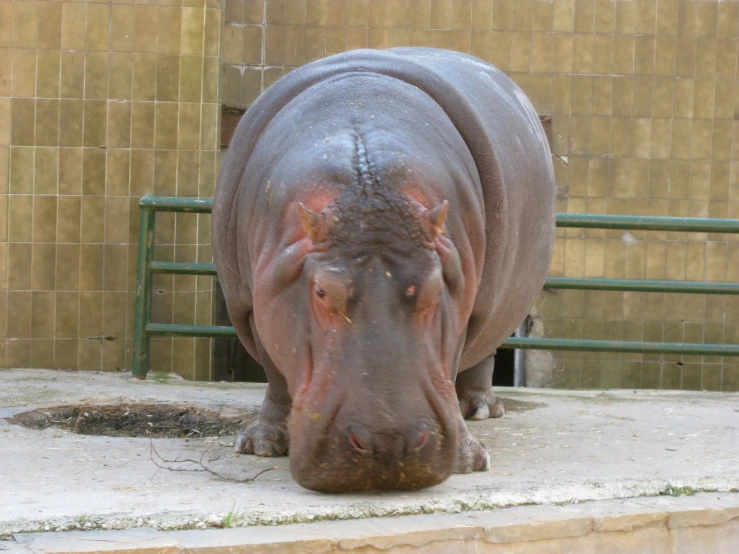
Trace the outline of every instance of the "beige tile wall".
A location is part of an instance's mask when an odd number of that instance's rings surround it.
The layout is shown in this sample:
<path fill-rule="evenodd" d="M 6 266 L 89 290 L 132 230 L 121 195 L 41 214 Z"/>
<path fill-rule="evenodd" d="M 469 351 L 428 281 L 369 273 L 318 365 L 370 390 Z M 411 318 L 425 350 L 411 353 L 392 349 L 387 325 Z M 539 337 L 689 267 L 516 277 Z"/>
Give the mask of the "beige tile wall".
<path fill-rule="evenodd" d="M 323 56 L 355 48 L 380 48 L 409 45 L 444 47 L 469 52 L 502 68 L 528 93 L 541 114 L 552 114 L 556 176 L 561 188 L 560 212 L 577 212 L 739 218 L 739 98 L 737 94 L 737 53 L 739 45 L 739 2 L 711 0 L 227 0 L 220 99 L 229 106 L 247 107 L 266 87 L 292 68 Z M 689 342 L 739 342 L 739 302 L 737 297 L 564 291 L 544 294 L 536 306 L 546 336 Z M 739 280 L 739 236 L 676 233 L 559 230 L 551 275 L 623 278 Z M 645 387 L 720 390 L 739 390 L 739 360 L 727 358 L 555 353 L 550 385 L 564 387 Z"/>
<path fill-rule="evenodd" d="M 219 98 L 228 106 L 247 107 L 261 91 L 289 70 L 314 59 L 353 48 L 428 45 L 470 52 L 504 69 L 529 94 L 541 114 L 552 115 L 556 174 L 561 190 L 560 211 L 576 212 L 739 217 L 737 55 L 739 44 L 739 2 L 706 0 L 230 0 L 181 0 L 60 1 L 0 0 L 0 366 L 113 369 L 130 367 L 139 196 L 150 191 L 160 195 L 211 196 L 218 167 Z M 546 336 L 739 343 L 739 301 L 728 297 L 562 291 L 544 294 L 536 306 Z M 552 275 L 715 280 L 739 280 L 739 243 L 734 236 L 671 233 L 559 230 Z M 739 363 L 729 358 L 586 354 L 555 354 L 552 385 L 567 387 L 646 387 L 739 390 Z M 210 323 L 212 279 L 159 276 L 155 285 L 155 319 L 163 322 Z M 158 219 L 157 258 L 210 262 L 208 217 L 164 215 Z M 152 359 L 154 369 L 173 369 L 188 377 L 210 377 L 210 341 L 201 339 L 154 340 Z"/>
<path fill-rule="evenodd" d="M 220 38 L 223 10 L 219 0 L 158 0 L 54 1 L 0 0 L 0 367 L 46 367 L 114 370 L 130 368 L 138 229 L 137 198 L 146 193 L 187 196 L 212 196 L 218 163 Z M 170 277 L 157 279 L 154 309 L 158 321 L 211 322 L 211 278 Z M 158 216 L 157 257 L 164 260 L 210 261 L 209 220 L 204 216 L 175 216 Z M 210 340 L 163 339 L 153 342 L 152 364 L 155 369 L 174 369 L 187 377 L 208 378 L 210 370 Z"/>

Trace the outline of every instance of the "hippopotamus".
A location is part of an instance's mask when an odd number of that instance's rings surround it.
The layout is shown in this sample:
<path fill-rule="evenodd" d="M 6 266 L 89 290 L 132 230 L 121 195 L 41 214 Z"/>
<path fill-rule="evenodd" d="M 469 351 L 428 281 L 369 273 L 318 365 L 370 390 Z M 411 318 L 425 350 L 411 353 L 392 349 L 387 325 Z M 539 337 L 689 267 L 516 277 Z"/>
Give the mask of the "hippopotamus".
<path fill-rule="evenodd" d="M 505 410 L 491 388 L 495 351 L 526 317 L 543 286 L 551 260 L 555 219 L 555 185 L 549 145 L 537 114 L 523 91 L 498 69 L 470 55 L 432 48 L 397 48 L 386 50 L 356 50 L 324 58 L 295 69 L 267 89 L 244 113 L 221 165 L 212 214 L 212 247 L 229 317 L 245 349 L 263 366 L 269 385 L 257 419 L 237 434 L 235 451 L 260 456 L 289 456 L 290 473 L 300 486 L 320 492 L 345 492 L 378 489 L 414 490 L 439 484 L 452 474 L 489 470 L 490 456 L 481 442 L 470 433 L 464 420 L 499 417 Z"/>

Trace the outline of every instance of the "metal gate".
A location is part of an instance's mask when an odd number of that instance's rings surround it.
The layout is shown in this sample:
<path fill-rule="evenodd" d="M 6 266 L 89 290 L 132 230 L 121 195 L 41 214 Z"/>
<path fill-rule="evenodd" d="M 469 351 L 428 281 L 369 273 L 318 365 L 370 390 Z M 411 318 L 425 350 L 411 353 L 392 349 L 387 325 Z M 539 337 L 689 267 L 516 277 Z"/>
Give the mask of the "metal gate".
<path fill-rule="evenodd" d="M 234 327 L 223 325 L 206 326 L 156 323 L 151 321 L 152 307 L 152 278 L 155 273 L 216 276 L 214 264 L 207 264 L 157 261 L 153 259 L 156 212 L 211 213 L 213 203 L 212 199 L 143 196 L 140 200 L 140 223 L 133 364 L 132 374 L 144 380 L 149 369 L 150 355 L 150 337 L 155 336 L 173 336 L 231 338 L 237 338 Z M 655 353 L 689 355 L 739 356 L 739 344 L 713 344 L 595 340 L 549 338 L 513 337 L 503 343 L 500 348 L 638 353 Z M 739 233 L 739 219 L 712 219 L 563 213 L 556 216 L 556 227 L 599 229 L 644 230 L 721 233 Z M 724 282 L 649 280 L 549 277 L 544 286 L 551 289 L 570 289 L 616 291 L 713 294 L 739 294 L 739 283 Z"/>

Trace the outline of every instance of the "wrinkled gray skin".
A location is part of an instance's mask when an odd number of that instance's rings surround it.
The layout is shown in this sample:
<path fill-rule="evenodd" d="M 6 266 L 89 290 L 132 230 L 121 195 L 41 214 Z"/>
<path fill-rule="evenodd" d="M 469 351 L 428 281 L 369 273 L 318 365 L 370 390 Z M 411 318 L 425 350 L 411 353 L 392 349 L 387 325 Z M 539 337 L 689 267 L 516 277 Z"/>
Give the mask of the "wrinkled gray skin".
<path fill-rule="evenodd" d="M 212 226 L 214 257 L 231 319 L 245 347 L 264 367 L 270 382 L 259 419 L 239 433 L 235 450 L 267 457 L 290 454 L 291 472 L 298 483 L 313 490 L 339 492 L 372 489 L 416 489 L 439 484 L 452 473 L 489 469 L 490 459 L 485 447 L 469 433 L 463 420 L 502 416 L 504 407 L 491 390 L 494 352 L 526 316 L 543 285 L 550 262 L 554 232 L 555 189 L 549 147 L 535 111 L 521 90 L 499 70 L 471 56 L 437 49 L 405 48 L 384 51 L 358 50 L 326 58 L 293 71 L 268 89 L 243 116 L 224 161 L 215 196 Z"/>

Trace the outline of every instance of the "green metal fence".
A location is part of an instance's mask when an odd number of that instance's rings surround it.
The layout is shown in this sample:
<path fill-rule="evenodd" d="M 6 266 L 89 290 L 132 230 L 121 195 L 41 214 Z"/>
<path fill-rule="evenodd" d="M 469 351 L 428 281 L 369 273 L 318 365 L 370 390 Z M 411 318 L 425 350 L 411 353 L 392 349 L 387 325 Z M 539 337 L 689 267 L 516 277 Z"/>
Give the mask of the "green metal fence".
<path fill-rule="evenodd" d="M 149 369 L 150 341 L 151 336 L 173 336 L 233 338 L 237 336 L 233 327 L 151 323 L 152 305 L 152 276 L 157 273 L 216 276 L 215 266 L 209 264 L 153 261 L 155 222 L 155 212 L 210 213 L 212 209 L 212 199 L 160 197 L 144 196 L 140 201 L 140 226 L 134 343 L 133 376 L 144 379 Z M 500 348 L 593 351 L 631 353 L 659 353 L 685 355 L 739 356 L 739 345 L 617 341 L 545 338 L 509 338 Z M 669 217 L 651 217 L 587 214 L 557 214 L 557 227 L 580 228 L 725 233 L 739 233 L 739 219 L 712 219 Z M 545 287 L 553 289 L 566 289 L 714 294 L 739 294 L 739 283 L 717 282 L 612 279 L 548 277 Z"/>

